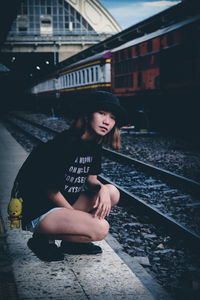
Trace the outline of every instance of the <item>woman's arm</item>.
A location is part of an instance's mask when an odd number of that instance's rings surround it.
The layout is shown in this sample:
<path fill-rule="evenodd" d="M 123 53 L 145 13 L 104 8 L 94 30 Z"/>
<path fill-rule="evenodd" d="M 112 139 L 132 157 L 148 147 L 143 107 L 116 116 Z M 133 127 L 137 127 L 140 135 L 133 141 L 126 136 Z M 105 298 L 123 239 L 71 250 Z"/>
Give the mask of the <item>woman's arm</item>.
<path fill-rule="evenodd" d="M 98 191 L 103 185 L 97 178 L 97 175 L 89 175 L 87 179 L 87 182 L 91 188 Z"/>
<path fill-rule="evenodd" d="M 109 190 L 107 189 L 106 185 L 103 184 L 98 180 L 96 175 L 89 175 L 87 181 L 89 185 L 92 189 L 98 193 L 94 203 L 93 208 L 95 209 L 94 216 L 98 216 L 101 220 L 102 219 L 109 215 L 111 208 L 111 203 Z"/>
<path fill-rule="evenodd" d="M 49 189 L 47 193 L 49 198 L 59 207 L 64 207 L 70 209 L 74 209 L 69 203 L 66 199 L 62 194 L 60 191 L 50 190 Z"/>

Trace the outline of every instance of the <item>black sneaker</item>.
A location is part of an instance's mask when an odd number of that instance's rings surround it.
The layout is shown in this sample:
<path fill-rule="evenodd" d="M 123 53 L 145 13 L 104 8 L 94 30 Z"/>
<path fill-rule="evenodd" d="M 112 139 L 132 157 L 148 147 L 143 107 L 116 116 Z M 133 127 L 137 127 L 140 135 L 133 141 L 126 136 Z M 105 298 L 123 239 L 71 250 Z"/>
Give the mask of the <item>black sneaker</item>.
<path fill-rule="evenodd" d="M 62 241 L 61 244 L 60 248 L 63 253 L 72 254 L 97 254 L 102 253 L 102 251 L 101 247 L 98 246 L 93 244 L 94 243 L 80 243 L 70 242 Z"/>
<path fill-rule="evenodd" d="M 27 243 L 28 246 L 38 258 L 44 261 L 49 261 L 47 262 L 54 261 L 60 261 L 64 260 L 64 256 L 62 252 L 60 250 L 55 243 L 51 243 L 50 245 L 49 241 L 46 238 L 42 239 L 43 238 L 38 238 L 32 237 L 34 238 L 30 238 Z"/>

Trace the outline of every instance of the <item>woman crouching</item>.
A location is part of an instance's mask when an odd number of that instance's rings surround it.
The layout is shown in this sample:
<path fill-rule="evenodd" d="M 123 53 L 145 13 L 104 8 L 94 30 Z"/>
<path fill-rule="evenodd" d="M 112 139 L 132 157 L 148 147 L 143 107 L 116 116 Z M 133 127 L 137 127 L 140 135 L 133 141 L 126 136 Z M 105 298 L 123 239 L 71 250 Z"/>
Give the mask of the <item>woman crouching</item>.
<path fill-rule="evenodd" d="M 102 91 L 99 91 L 92 94 L 84 110 L 79 117 L 69 129 L 59 134 L 52 140 L 34 149 L 22 166 L 17 176 L 14 187 L 18 186 L 18 193 L 23 198 L 22 229 L 32 231 L 34 236 L 28 240 L 28 247 L 41 259 L 47 261 L 64 260 L 64 253 L 75 254 L 94 254 L 101 253 L 102 249 L 91 242 L 104 239 L 108 233 L 109 229 L 109 225 L 105 218 L 109 214 L 112 207 L 118 203 L 120 195 L 116 187 L 109 184 L 103 184 L 98 180 L 97 175 L 101 173 L 101 148 L 103 144 L 109 145 L 118 150 L 120 146 L 120 139 L 119 128 L 125 120 L 126 113 L 120 105 L 117 97 L 110 93 Z M 61 240 L 61 246 L 57 247 L 53 240 Z M 16 192 L 16 188 L 12 189 Z"/>

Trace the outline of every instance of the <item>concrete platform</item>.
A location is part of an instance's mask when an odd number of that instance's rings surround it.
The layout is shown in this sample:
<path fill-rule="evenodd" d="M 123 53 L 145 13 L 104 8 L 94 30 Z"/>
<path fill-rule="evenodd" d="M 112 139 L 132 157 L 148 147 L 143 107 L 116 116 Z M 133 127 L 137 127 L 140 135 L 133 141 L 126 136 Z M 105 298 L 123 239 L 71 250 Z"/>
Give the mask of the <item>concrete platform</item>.
<path fill-rule="evenodd" d="M 12 270 L 17 288 L 18 295 L 13 295 L 9 298 L 1 295 L 1 285 L 0 288 L 0 299 L 46 299 L 90 299 L 94 300 L 107 299 L 118 299 L 151 300 L 155 299 L 162 300 L 167 300 L 171 298 L 167 294 L 135 260 L 123 252 L 116 240 L 109 235 L 105 240 L 97 243 L 103 248 L 103 253 L 98 255 L 91 256 L 83 255 L 66 255 L 64 262 L 42 262 L 29 250 L 26 244 L 32 234 L 18 229 L 9 229 L 9 223 L 6 219 L 7 213 L 7 208 L 14 179 L 21 165 L 27 156 L 27 154 L 22 147 L 18 144 L 0 122 L 0 210 L 4 223 L 7 239 L 3 242 L 7 243 L 8 249 L 8 253 L 11 257 L 12 263 Z M 9 290 L 9 282 L 7 282 L 7 287 Z M 115 249 L 113 250 L 110 245 Z"/>

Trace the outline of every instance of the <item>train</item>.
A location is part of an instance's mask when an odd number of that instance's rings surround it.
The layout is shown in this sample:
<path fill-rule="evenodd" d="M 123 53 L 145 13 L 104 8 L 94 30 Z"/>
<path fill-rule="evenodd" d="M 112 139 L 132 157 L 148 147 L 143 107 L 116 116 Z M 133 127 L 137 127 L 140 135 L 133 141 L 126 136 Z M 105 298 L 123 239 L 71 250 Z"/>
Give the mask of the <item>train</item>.
<path fill-rule="evenodd" d="M 74 107 L 76 107 L 83 97 L 87 97 L 88 93 L 95 90 L 100 90 L 111 91 L 111 65 L 110 61 L 111 51 L 104 51 L 89 57 L 76 62 L 77 63 L 72 64 L 65 68 L 60 69 L 55 73 L 48 78 L 46 78 L 38 82 L 30 88 L 29 94 L 34 95 L 34 103 L 36 100 L 36 107 L 40 110 L 48 110 L 53 108 L 59 114 L 61 110 L 66 115 L 70 116 L 70 113 L 74 114 Z"/>
<path fill-rule="evenodd" d="M 200 89 L 200 16 L 193 16 L 170 26 L 163 28 L 134 40 L 126 43 L 111 51 L 111 89 L 121 100 L 128 109 L 134 112 L 133 119 L 140 123 L 139 126 L 159 128 L 166 129 L 166 125 L 173 128 L 173 130 L 188 130 L 190 122 L 194 130 L 196 126 L 192 119 L 194 116 L 198 107 L 198 100 Z"/>
<path fill-rule="evenodd" d="M 45 99 L 57 106 L 66 111 L 70 111 L 70 105 L 74 103 L 74 99 L 79 99 L 94 90 L 105 90 L 110 91 L 120 98 L 120 102 L 128 110 L 128 117 L 127 124 L 133 124 L 138 128 L 144 128 L 151 130 L 171 128 L 179 130 L 189 130 L 189 123 L 192 123 L 191 127 L 196 128 L 195 118 L 199 116 L 197 116 L 198 99 L 200 94 L 200 15 L 192 16 L 168 26 L 161 28 L 137 38 L 124 43 L 117 47 L 98 53 L 67 66 L 59 69 L 52 75 L 33 85 L 30 90 L 30 94 L 37 98 L 39 103 L 47 103 Z"/>

